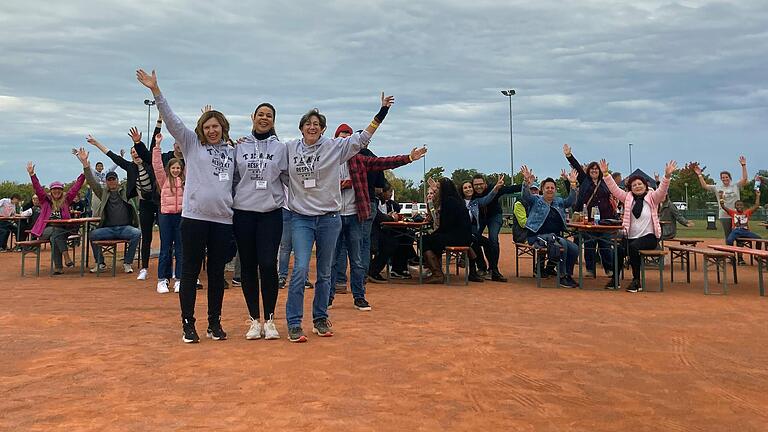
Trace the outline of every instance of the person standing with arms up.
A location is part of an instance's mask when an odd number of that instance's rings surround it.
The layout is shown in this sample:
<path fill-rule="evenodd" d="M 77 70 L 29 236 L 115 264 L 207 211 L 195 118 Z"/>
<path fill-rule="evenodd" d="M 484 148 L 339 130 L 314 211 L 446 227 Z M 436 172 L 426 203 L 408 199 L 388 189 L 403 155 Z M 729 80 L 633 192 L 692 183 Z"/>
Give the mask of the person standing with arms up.
<path fill-rule="evenodd" d="M 200 342 L 196 331 L 194 313 L 196 298 L 196 283 L 207 248 L 208 300 L 208 325 L 206 336 L 214 340 L 225 340 L 227 336 L 221 325 L 221 313 L 224 291 L 224 266 L 229 255 L 232 236 L 232 180 L 234 172 L 234 149 L 229 143 L 229 123 L 223 114 L 215 110 L 208 111 L 199 118 L 195 130 L 188 129 L 174 112 L 161 92 L 155 71 L 150 74 L 139 68 L 137 78 L 141 84 L 150 89 L 168 130 L 176 140 L 183 154 L 187 173 L 184 191 L 181 230 L 183 249 L 180 300 L 183 336 L 182 340 L 186 343 Z"/>

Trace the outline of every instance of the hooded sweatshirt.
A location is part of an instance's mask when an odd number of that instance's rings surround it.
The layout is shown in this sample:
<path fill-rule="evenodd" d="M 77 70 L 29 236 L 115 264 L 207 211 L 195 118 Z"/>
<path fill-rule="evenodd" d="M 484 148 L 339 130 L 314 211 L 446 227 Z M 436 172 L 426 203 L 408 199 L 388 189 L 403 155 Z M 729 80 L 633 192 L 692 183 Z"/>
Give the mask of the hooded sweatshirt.
<path fill-rule="evenodd" d="M 186 178 L 183 199 L 182 217 L 231 225 L 233 213 L 232 181 L 234 173 L 234 159 L 235 149 L 230 145 L 222 141 L 216 144 L 202 144 L 194 131 L 187 128 L 182 121 L 173 111 L 163 95 L 157 95 L 154 100 L 166 124 L 167 129 L 179 144 L 185 161 Z"/>
<path fill-rule="evenodd" d="M 310 146 L 305 143 L 303 138 L 287 141 L 286 145 L 288 157 L 288 206 L 292 211 L 302 215 L 311 216 L 317 216 L 332 212 L 337 212 L 341 210 L 340 166 L 354 156 L 363 147 L 369 143 L 371 136 L 366 130 L 344 138 L 329 138 L 321 136 L 315 144 Z"/>
<path fill-rule="evenodd" d="M 234 209 L 264 213 L 278 209 L 285 205 L 285 196 L 283 180 L 288 167 L 288 159 L 286 146 L 274 135 L 264 140 L 255 139 L 254 135 L 250 135 L 236 146 L 235 159 L 236 165 L 233 183 L 234 195 Z"/>

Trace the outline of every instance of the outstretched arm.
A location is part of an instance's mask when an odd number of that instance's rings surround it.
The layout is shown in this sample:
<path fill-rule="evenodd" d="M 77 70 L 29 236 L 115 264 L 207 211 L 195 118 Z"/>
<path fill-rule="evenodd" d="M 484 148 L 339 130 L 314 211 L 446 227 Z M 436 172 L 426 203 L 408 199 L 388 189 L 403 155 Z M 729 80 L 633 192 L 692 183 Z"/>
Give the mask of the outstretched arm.
<path fill-rule="evenodd" d="M 743 187 L 747 184 L 748 180 L 747 163 L 746 157 L 742 155 L 742 156 L 739 157 L 739 160 L 741 167 L 742 178 L 739 180 L 738 185 L 739 187 Z"/>
<path fill-rule="evenodd" d="M 711 185 L 707 183 L 703 176 L 703 171 L 701 168 L 698 164 L 694 164 L 693 169 L 696 174 L 701 186 L 706 190 L 712 191 L 715 189 L 714 185 Z"/>
<path fill-rule="evenodd" d="M 756 190 L 755 193 L 755 202 L 753 206 L 750 209 L 752 212 L 756 210 L 760 207 L 760 197 L 761 195 L 760 190 Z"/>
<path fill-rule="evenodd" d="M 137 79 L 141 84 L 150 89 L 155 99 L 157 108 L 165 121 L 167 129 L 176 140 L 181 148 L 182 153 L 187 153 L 187 148 L 192 145 L 199 143 L 196 133 L 185 126 L 183 122 L 173 111 L 165 98 L 162 94 L 159 87 L 156 73 L 154 69 L 150 75 L 140 68 L 137 72 Z"/>
<path fill-rule="evenodd" d="M 572 168 L 576 170 L 578 175 L 577 180 L 580 183 L 584 181 L 587 177 L 587 176 L 582 166 L 578 161 L 572 154 L 572 149 L 568 144 L 564 144 L 563 149 L 564 154 L 566 158 L 569 162 Z"/>
<path fill-rule="evenodd" d="M 625 199 L 628 192 L 621 190 L 618 186 L 613 178 L 608 171 L 608 164 L 606 160 L 602 159 L 599 164 L 600 168 L 603 173 L 603 180 L 611 193 L 618 201 L 623 203 Z"/>

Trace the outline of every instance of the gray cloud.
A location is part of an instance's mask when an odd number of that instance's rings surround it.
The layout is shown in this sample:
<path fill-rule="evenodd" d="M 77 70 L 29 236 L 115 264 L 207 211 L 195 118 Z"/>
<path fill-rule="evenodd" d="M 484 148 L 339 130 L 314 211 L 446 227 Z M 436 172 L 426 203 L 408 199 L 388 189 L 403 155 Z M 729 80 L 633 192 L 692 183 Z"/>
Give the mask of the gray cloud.
<path fill-rule="evenodd" d="M 358 2 L 350 1 L 260 3 L 221 1 L 191 3 L 173 0 L 154 2 L 45 2 L 33 0 L 3 6 L 0 25 L 0 112 L 4 131 L 0 138 L 1 178 L 25 181 L 24 163 L 32 158 L 45 179 L 75 177 L 79 165 L 65 152 L 74 145 L 85 145 L 84 136 L 92 132 L 113 148 L 129 146 L 126 130 L 134 124 L 146 128 L 146 109 L 142 102 L 150 94 L 134 80 L 136 67 L 157 68 L 163 90 L 175 108 L 192 126 L 202 105 L 210 103 L 229 115 L 235 136 L 248 132 L 250 111 L 262 100 L 277 106 L 277 131 L 283 137 L 296 137 L 298 117 L 309 108 L 318 107 L 328 115 L 330 130 L 343 121 L 362 129 L 376 110 L 381 89 L 396 95 L 398 102 L 374 141 L 374 150 L 381 155 L 405 152 L 415 145 L 429 145 L 428 166 L 473 167 L 488 172 L 509 171 L 508 101 L 498 90 L 515 87 L 515 163 L 527 163 L 539 173 L 556 173 L 565 165 L 560 146 L 567 141 L 582 160 L 607 157 L 617 169 L 627 170 L 627 143 L 634 143 L 633 163 L 659 170 L 665 159 L 700 159 L 712 168 L 732 168 L 739 152 L 747 155 L 754 169 L 764 161 L 768 91 L 765 72 L 768 55 L 768 4 L 759 0 L 723 1 L 485 1 Z M 398 174 L 417 178 L 422 169 L 421 165 L 402 168 Z"/>

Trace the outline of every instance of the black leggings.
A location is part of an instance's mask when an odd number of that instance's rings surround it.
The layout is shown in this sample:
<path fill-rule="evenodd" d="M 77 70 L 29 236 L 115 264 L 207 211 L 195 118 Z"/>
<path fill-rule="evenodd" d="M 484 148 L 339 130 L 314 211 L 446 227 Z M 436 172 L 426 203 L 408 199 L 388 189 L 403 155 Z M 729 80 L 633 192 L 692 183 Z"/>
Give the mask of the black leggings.
<path fill-rule="evenodd" d="M 633 280 L 640 280 L 640 273 L 641 261 L 640 250 L 653 250 L 657 248 L 658 244 L 658 240 L 654 234 L 648 234 L 644 236 L 634 239 L 628 239 L 628 254 L 632 270 Z"/>
<path fill-rule="evenodd" d="M 270 319 L 274 312 L 277 303 L 278 289 L 277 254 L 282 235 L 283 226 L 282 221 L 282 207 L 270 212 L 264 213 L 234 209 L 233 227 L 240 257 L 242 290 L 251 318 L 256 319 L 260 318 L 259 304 L 259 289 L 261 292 L 265 319 Z"/>
<path fill-rule="evenodd" d="M 141 261 L 141 268 L 145 269 L 148 268 L 153 234 L 153 228 L 156 221 L 157 220 L 158 208 L 157 204 L 151 200 L 139 199 L 139 214 L 141 234 L 141 249 L 140 253 Z"/>
<path fill-rule="evenodd" d="M 194 313 L 196 298 L 196 284 L 206 252 L 206 246 L 208 253 L 207 269 L 208 283 L 208 320 L 218 321 L 220 318 L 224 293 L 224 269 L 227 258 L 231 253 L 232 226 L 214 222 L 186 218 L 182 216 L 181 227 L 181 234 L 183 247 L 182 256 L 182 274 L 179 298 L 180 302 L 182 319 L 188 319 L 194 322 Z"/>

